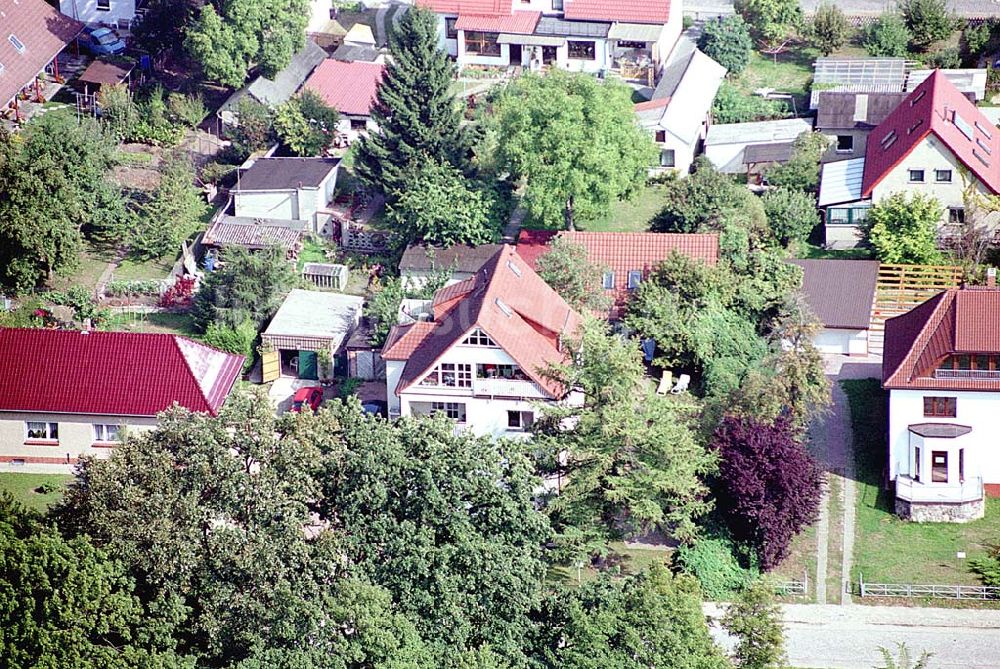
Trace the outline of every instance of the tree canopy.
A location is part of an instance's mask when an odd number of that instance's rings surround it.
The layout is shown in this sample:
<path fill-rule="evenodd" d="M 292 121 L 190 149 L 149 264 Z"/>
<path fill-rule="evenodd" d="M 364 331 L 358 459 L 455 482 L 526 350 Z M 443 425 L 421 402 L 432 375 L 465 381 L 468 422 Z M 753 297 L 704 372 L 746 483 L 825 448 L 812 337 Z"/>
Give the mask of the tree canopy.
<path fill-rule="evenodd" d="M 603 275 L 607 268 L 593 263 L 589 259 L 586 247 L 580 244 L 558 236 L 551 241 L 549 249 L 537 260 L 537 271 L 540 277 L 576 310 L 605 311 L 612 305 L 603 285 Z"/>
<path fill-rule="evenodd" d="M 876 57 L 904 57 L 908 55 L 908 47 L 911 35 L 904 21 L 897 13 L 888 12 L 879 16 L 865 31 L 863 42 L 865 47 L 870 55 Z"/>
<path fill-rule="evenodd" d="M 697 46 L 707 55 L 725 67 L 730 74 L 738 74 L 744 70 L 749 63 L 753 47 L 749 26 L 741 15 L 736 14 L 724 17 L 719 17 L 706 23 Z"/>
<path fill-rule="evenodd" d="M 264 76 L 271 78 L 290 63 L 293 55 L 305 43 L 305 28 L 308 21 L 309 7 L 307 0 L 231 0 L 226 2 L 211 2 L 204 5 L 186 31 L 185 46 L 194 61 L 198 63 L 207 79 L 238 88 L 244 84 L 252 67 L 256 66 Z"/>
<path fill-rule="evenodd" d="M 596 220 L 607 214 L 613 201 L 629 197 L 644 184 L 648 168 L 655 160 L 655 148 L 650 135 L 640 128 L 635 119 L 630 89 L 621 84 L 599 81 L 592 75 L 555 70 L 544 76 L 529 73 L 507 85 L 496 97 L 489 123 L 496 136 L 497 163 L 516 181 L 524 183 L 525 189 L 522 203 L 533 220 L 549 227 L 573 229 L 575 223 Z"/>
<path fill-rule="evenodd" d="M 883 199 L 871 208 L 862 229 L 863 238 L 874 249 L 876 257 L 883 263 L 932 264 L 941 259 L 936 244 L 937 227 L 943 215 L 943 210 L 936 198 L 916 193 L 910 195 L 900 192 Z"/>
<path fill-rule="evenodd" d="M 826 56 L 844 45 L 851 33 L 851 27 L 842 10 L 836 5 L 830 2 L 824 2 L 817 9 L 809 25 L 809 41 Z"/>
<path fill-rule="evenodd" d="M 286 259 L 284 250 L 276 247 L 266 248 L 252 253 L 240 247 L 233 247 L 226 250 L 225 262 L 207 276 L 195 298 L 193 313 L 196 325 L 203 331 L 214 321 L 235 329 L 249 319 L 259 328 L 276 312 L 285 296 L 299 282 L 292 266 Z"/>
<path fill-rule="evenodd" d="M 276 132 L 283 143 L 297 156 L 322 156 L 332 142 L 339 114 L 336 110 L 326 104 L 322 97 L 310 90 L 305 90 L 299 95 L 280 105 L 275 112 L 273 121 Z M 241 114 L 240 122 L 242 126 L 243 119 Z"/>
<path fill-rule="evenodd" d="M 135 219 L 134 225 L 125 238 L 132 252 L 140 258 L 160 258 L 168 255 L 172 258 L 179 254 L 181 242 L 198 229 L 208 209 L 204 196 L 194 184 L 195 174 L 192 166 L 185 158 L 175 155 L 168 156 L 159 184 L 148 200 L 140 208 Z"/>
<path fill-rule="evenodd" d="M 394 26 L 390 34 L 390 56 L 371 116 L 381 131 L 363 137 L 356 154 L 355 169 L 360 179 L 372 190 L 384 194 L 390 202 L 406 189 L 415 169 L 427 161 L 442 165 L 449 165 L 464 173 L 468 171 L 472 142 L 461 122 L 461 111 L 451 89 L 454 66 L 438 46 L 437 19 L 432 12 L 412 6 Z"/>
<path fill-rule="evenodd" d="M 751 32 L 765 50 L 776 51 L 792 38 L 801 25 L 802 19 L 802 11 L 798 0 L 736 0 L 735 9 L 751 28 Z"/>

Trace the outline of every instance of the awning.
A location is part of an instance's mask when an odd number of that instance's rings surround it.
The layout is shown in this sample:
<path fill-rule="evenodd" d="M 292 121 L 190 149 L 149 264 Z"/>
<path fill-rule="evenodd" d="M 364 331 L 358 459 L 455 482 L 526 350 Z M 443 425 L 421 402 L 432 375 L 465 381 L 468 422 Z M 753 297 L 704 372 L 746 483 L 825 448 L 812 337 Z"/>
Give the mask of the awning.
<path fill-rule="evenodd" d="M 566 38 L 532 35 L 500 34 L 497 40 L 498 44 L 517 44 L 527 46 L 547 46 L 558 47 L 566 44 Z"/>
<path fill-rule="evenodd" d="M 969 426 L 945 423 L 922 423 L 908 425 L 908 431 L 926 438 L 956 438 L 972 432 L 972 428 Z"/>
<path fill-rule="evenodd" d="M 608 34 L 608 38 L 614 40 L 621 40 L 641 42 L 656 42 L 659 40 L 663 27 L 662 25 L 625 23 L 616 23 L 612 25 Z"/>
<path fill-rule="evenodd" d="M 824 164 L 822 168 L 818 206 L 823 207 L 830 205 L 858 201 L 862 200 L 862 185 L 864 170 L 865 158 L 860 158 L 837 161 Z"/>

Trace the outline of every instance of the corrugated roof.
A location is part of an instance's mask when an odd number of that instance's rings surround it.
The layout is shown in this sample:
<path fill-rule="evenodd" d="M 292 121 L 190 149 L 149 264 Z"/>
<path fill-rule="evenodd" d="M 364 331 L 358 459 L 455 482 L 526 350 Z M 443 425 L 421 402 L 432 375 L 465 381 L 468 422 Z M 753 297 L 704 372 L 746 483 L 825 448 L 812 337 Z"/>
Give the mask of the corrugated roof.
<path fill-rule="evenodd" d="M 903 92 L 906 78 L 907 64 L 904 58 L 855 58 L 823 57 L 815 60 L 812 88 L 810 99 L 810 109 L 817 109 L 821 92 L 832 91 L 847 91 L 865 93 L 882 93 Z"/>
<path fill-rule="evenodd" d="M 487 16 L 471 14 L 461 14 L 454 25 L 457 30 L 466 30 L 528 35 L 532 34 L 541 16 L 541 12 L 517 11 L 508 16 Z"/>
<path fill-rule="evenodd" d="M 340 158 L 298 157 L 272 157 L 258 159 L 247 169 L 241 173 L 234 192 L 239 193 L 249 191 L 286 190 L 304 187 L 311 188 L 318 188 L 339 165 Z"/>
<path fill-rule="evenodd" d="M 802 268 L 803 272 L 802 291 L 810 308 L 825 327 L 837 329 L 869 329 L 879 267 L 878 261 L 821 259 L 797 259 L 788 261 Z"/>
<path fill-rule="evenodd" d="M 794 153 L 794 140 L 784 142 L 755 144 L 747 146 L 744 151 L 743 162 L 748 165 L 750 164 L 774 162 L 785 162 L 789 160 Z"/>
<path fill-rule="evenodd" d="M 263 222 L 255 222 L 244 217 L 232 217 L 224 215 L 216 220 L 206 231 L 202 241 L 203 245 L 223 247 L 235 245 L 244 247 L 252 250 L 275 246 L 286 249 L 290 248 L 301 239 L 304 230 L 284 225 L 269 225 Z"/>
<path fill-rule="evenodd" d="M 768 143 L 793 140 L 803 133 L 812 130 L 812 120 L 803 118 L 788 119 L 732 124 L 714 124 L 710 126 L 707 134 L 706 145 Z"/>
<path fill-rule="evenodd" d="M 969 69 L 940 69 L 945 77 L 963 93 L 972 93 L 977 100 L 984 100 L 987 82 L 987 69 L 983 68 Z M 906 91 L 912 91 L 935 71 L 931 69 L 921 69 L 917 70 L 911 70 L 908 74 L 905 86 Z"/>
<path fill-rule="evenodd" d="M 257 77 L 243 88 L 236 91 L 221 105 L 220 110 L 236 110 L 241 99 L 247 96 L 267 106 L 277 106 L 287 101 L 296 93 L 316 67 L 325 60 L 327 52 L 310 40 L 306 40 L 304 47 L 292 56 L 290 63 L 276 74 L 273 80 L 262 76 Z"/>
<path fill-rule="evenodd" d="M 379 49 L 373 47 L 364 45 L 348 44 L 344 43 L 333 52 L 332 57 L 337 60 L 347 62 L 359 61 L 368 62 L 373 62 L 377 60 L 380 55 Z"/>
<path fill-rule="evenodd" d="M 177 335 L 94 331 L 90 332 L 37 329 L 0 329 L 0 357 L 4 362 L 4 373 L 0 375 L 0 410 L 123 416 L 153 416 L 176 403 L 193 411 L 216 414 L 241 373 L 244 357 L 216 350 Z"/>
<path fill-rule="evenodd" d="M 462 244 L 456 245 L 446 248 L 437 247 L 426 244 L 411 244 L 405 249 L 398 266 L 401 276 L 408 272 L 418 271 L 425 272 L 445 269 L 465 273 L 475 273 L 500 250 L 503 245 L 497 244 L 487 244 L 475 246 Z"/>
<path fill-rule="evenodd" d="M 664 24 L 669 20 L 671 4 L 669 0 L 565 0 L 564 7 L 564 14 L 567 19 L 576 20 L 601 20 L 648 24 Z"/>
<path fill-rule="evenodd" d="M 862 200 L 862 186 L 865 164 L 865 158 L 851 159 L 826 163 L 822 166 L 818 207 L 824 207 L 830 205 L 858 201 Z"/>
<path fill-rule="evenodd" d="M 375 103 L 377 91 L 385 70 L 383 65 L 359 61 L 343 62 L 330 58 L 323 61 L 304 84 L 304 88 L 314 91 L 324 99 L 327 104 L 344 114 L 360 116 L 369 116 Z"/>
<path fill-rule="evenodd" d="M 542 373 L 552 364 L 565 361 L 567 354 L 562 348 L 562 338 L 578 335 L 580 316 L 526 264 L 512 246 L 503 246 L 474 277 L 439 291 L 434 300 L 435 321 L 429 324 L 417 323 L 407 326 L 395 326 L 383 350 L 383 358 L 407 360 L 395 393 L 399 394 L 421 379 L 437 362 L 442 355 L 474 328 L 480 328 L 513 358 L 525 373 L 552 397 L 561 397 L 565 389 Z"/>
<path fill-rule="evenodd" d="M 948 356 L 958 354 L 1000 354 L 1000 290 L 984 288 L 949 289 L 936 295 L 907 313 L 887 320 L 885 326 L 885 353 L 883 359 L 883 387 L 897 389 L 908 388 L 925 389 L 1000 391 L 1000 379 L 964 378 L 933 378 L 934 371 L 940 362 Z"/>
<path fill-rule="evenodd" d="M 936 71 L 910 94 L 872 133 L 867 143 L 862 194 L 869 197 L 874 187 L 932 132 L 955 156 L 967 168 L 993 193 L 1000 193 L 1000 133 L 988 120 L 940 71 Z"/>
<path fill-rule="evenodd" d="M 6 108 L 24 86 L 32 83 L 34 77 L 82 31 L 83 24 L 64 15 L 42 0 L 0 0 L 0 101 L 0 108 Z M 15 40 L 21 47 L 15 45 Z"/>

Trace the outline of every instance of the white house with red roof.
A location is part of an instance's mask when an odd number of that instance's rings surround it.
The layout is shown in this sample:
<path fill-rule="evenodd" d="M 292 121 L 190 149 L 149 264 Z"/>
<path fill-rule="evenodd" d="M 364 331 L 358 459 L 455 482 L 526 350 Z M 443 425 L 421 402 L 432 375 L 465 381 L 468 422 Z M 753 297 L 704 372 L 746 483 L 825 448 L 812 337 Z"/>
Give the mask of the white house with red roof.
<path fill-rule="evenodd" d="M 919 85 L 873 130 L 868 138 L 864 157 L 828 163 L 823 166 L 818 205 L 826 211 L 826 240 L 828 244 L 850 246 L 858 241 L 858 223 L 866 218 L 869 207 L 896 192 L 918 193 L 935 197 L 946 211 L 941 224 L 964 221 L 964 189 L 969 183 L 981 194 L 1000 195 L 1000 132 L 975 105 L 953 85 L 938 69 Z"/>
<path fill-rule="evenodd" d="M 985 495 L 1000 495 L 1000 450 L 998 444 L 997 418 L 1000 402 L 1000 291 L 996 287 L 992 286 L 949 290 L 938 294 L 907 313 L 886 321 L 882 384 L 889 392 L 888 478 L 895 483 L 896 512 L 903 517 L 919 521 L 943 521 L 962 522 L 983 516 Z"/>
<path fill-rule="evenodd" d="M 673 48 L 681 31 L 681 1 L 675 0 L 417 0 L 417 4 L 433 11 L 439 16 L 439 33 L 442 47 L 462 66 L 477 65 L 504 67 L 517 66 L 534 69 L 549 65 L 575 71 L 598 72 L 620 72 L 624 77 L 652 81 Z"/>
<path fill-rule="evenodd" d="M 392 329 L 381 353 L 386 363 L 387 391 L 390 416 L 424 415 L 442 411 L 459 426 L 483 435 L 514 436 L 521 434 L 533 423 L 540 402 L 574 401 L 575 394 L 544 374 L 549 365 L 569 361 L 569 342 L 579 334 L 580 316 L 530 268 L 511 246 L 505 245 L 471 278 L 439 290 L 427 310 L 427 317 Z"/>
<path fill-rule="evenodd" d="M 126 432 L 149 430 L 156 426 L 157 414 L 176 404 L 192 411 L 216 415 L 241 373 L 244 357 L 226 353 L 179 336 L 165 334 L 0 328 L 0 357 L 4 362 L 4 372 L 0 377 L 0 462 L 12 465 L 49 464 L 73 465 L 82 456 L 106 457 Z"/>
<path fill-rule="evenodd" d="M 371 120 L 371 112 L 376 102 L 377 92 L 385 73 L 385 66 L 378 63 L 359 61 L 348 62 L 327 58 L 317 67 L 303 85 L 303 89 L 315 92 L 331 107 L 337 110 L 340 114 L 337 131 L 347 136 L 350 141 L 357 139 L 360 134 L 377 130 L 378 126 Z"/>

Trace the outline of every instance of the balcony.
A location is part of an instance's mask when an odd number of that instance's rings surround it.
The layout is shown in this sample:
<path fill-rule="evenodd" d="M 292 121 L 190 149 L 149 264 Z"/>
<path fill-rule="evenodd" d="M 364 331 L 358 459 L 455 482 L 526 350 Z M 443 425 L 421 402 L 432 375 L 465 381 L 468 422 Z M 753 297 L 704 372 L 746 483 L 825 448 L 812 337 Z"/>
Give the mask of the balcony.
<path fill-rule="evenodd" d="M 911 503 L 959 503 L 977 501 L 983 498 L 984 491 L 982 477 L 967 478 L 964 482 L 956 485 L 927 483 L 916 481 L 909 476 L 899 475 L 896 479 L 896 497 Z"/>
<path fill-rule="evenodd" d="M 1000 380 L 1000 370 L 983 370 L 961 369 L 936 369 L 934 372 L 934 378 L 939 379 L 967 379 L 990 380 Z"/>
<path fill-rule="evenodd" d="M 539 399 L 545 399 L 550 396 L 535 382 L 528 380 L 521 380 L 498 378 L 473 378 L 473 395 L 477 397 L 493 397 Z"/>

